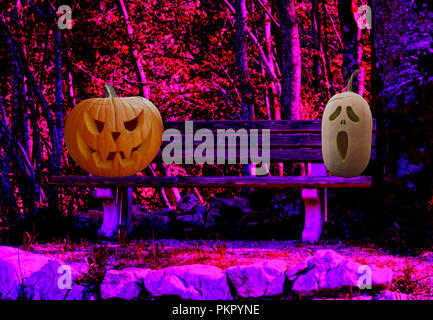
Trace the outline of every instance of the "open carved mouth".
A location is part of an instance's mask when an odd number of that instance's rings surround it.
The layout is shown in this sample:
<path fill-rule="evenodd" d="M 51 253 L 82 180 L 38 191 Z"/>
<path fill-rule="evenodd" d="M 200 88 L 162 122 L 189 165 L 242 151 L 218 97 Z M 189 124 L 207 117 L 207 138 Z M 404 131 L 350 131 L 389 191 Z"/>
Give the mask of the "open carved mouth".
<path fill-rule="evenodd" d="M 77 142 L 80 152 L 84 155 L 87 160 L 92 157 L 94 161 L 96 166 L 100 168 L 109 169 L 113 167 L 113 161 L 117 159 L 121 166 L 126 167 L 135 163 L 133 156 L 135 152 L 139 150 L 143 143 L 141 143 L 136 146 L 132 148 L 128 159 L 125 155 L 124 151 L 119 151 L 109 152 L 106 158 L 107 159 L 103 159 L 98 151 L 89 146 L 77 131 Z"/>
<path fill-rule="evenodd" d="M 348 136 L 346 132 L 344 131 L 339 131 L 337 135 L 337 148 L 340 158 L 340 160 L 344 162 L 345 158 L 346 158 L 348 147 Z"/>

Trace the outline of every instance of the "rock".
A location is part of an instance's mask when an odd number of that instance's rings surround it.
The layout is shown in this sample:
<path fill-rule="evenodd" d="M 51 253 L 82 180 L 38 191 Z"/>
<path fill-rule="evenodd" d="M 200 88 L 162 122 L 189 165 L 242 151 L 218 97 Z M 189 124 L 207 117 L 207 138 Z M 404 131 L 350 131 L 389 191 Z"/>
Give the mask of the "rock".
<path fill-rule="evenodd" d="M 362 265 L 354 262 L 340 255 L 332 250 L 317 250 L 312 258 L 301 262 L 287 271 L 286 276 L 292 283 L 291 291 L 304 296 L 310 296 L 320 291 L 336 291 L 346 289 L 352 287 L 363 289 L 362 285 L 368 285 L 368 280 L 367 273 L 369 266 L 362 267 Z M 389 285 L 392 280 L 392 269 L 380 269 L 375 267 L 371 267 L 371 288 L 384 287 Z"/>
<path fill-rule="evenodd" d="M 389 290 L 384 290 L 384 291 L 374 298 L 374 300 L 415 300 L 415 298 L 413 296 L 406 294 L 398 292 L 394 292 Z"/>
<path fill-rule="evenodd" d="M 75 283 L 76 275 L 72 268 L 60 261 L 51 261 L 38 271 L 34 273 L 26 279 L 24 281 L 24 294 L 26 299 L 35 300 L 82 300 L 86 292 L 86 288 Z M 67 275 L 70 269 L 70 276 Z"/>
<path fill-rule="evenodd" d="M 285 276 L 285 272 L 287 269 L 287 262 L 280 260 L 264 260 L 248 265 L 234 266 L 227 269 L 226 272 L 236 291 L 238 296 L 245 298 L 251 297 L 256 298 L 266 296 L 271 296 L 282 295 L 284 291 Z"/>
<path fill-rule="evenodd" d="M 86 262 L 73 262 L 68 264 L 71 268 L 72 273 L 73 277 L 79 277 L 83 275 L 83 274 L 87 274 L 89 269 L 89 264 Z"/>
<path fill-rule="evenodd" d="M 199 203 L 199 199 L 193 194 L 187 194 L 181 198 L 177 203 L 176 205 L 179 210 L 186 214 L 191 213 Z"/>
<path fill-rule="evenodd" d="M 86 287 L 79 285 L 73 285 L 71 289 L 67 291 L 64 300 L 93 300 L 91 296 L 89 296 L 89 293 Z"/>
<path fill-rule="evenodd" d="M 320 273 L 320 277 L 319 286 L 320 290 L 332 290 L 330 291 L 340 290 L 344 288 L 353 287 L 358 287 L 358 269 L 360 265 L 349 260 L 344 260 L 336 266 L 324 271 Z"/>
<path fill-rule="evenodd" d="M 373 297 L 369 295 L 362 295 L 358 296 L 354 296 L 350 298 L 351 297 L 343 298 L 312 298 L 312 300 L 373 300 Z"/>
<path fill-rule="evenodd" d="M 50 260 L 46 257 L 21 250 L 17 248 L 2 246 L 0 249 L 0 293 L 2 299 L 16 299 L 20 296 L 23 296 L 27 293 L 22 290 L 23 286 L 21 285 L 28 285 L 27 281 L 32 275 L 36 274 L 46 265 L 50 263 Z"/>
<path fill-rule="evenodd" d="M 188 233 L 188 236 L 196 237 L 200 235 L 203 229 L 205 223 L 206 213 L 206 208 L 203 204 L 198 204 L 193 211 L 189 212 L 192 214 L 188 214 L 180 215 L 176 216 L 171 229 L 172 233 L 171 235 L 177 237 L 184 236 Z"/>
<path fill-rule="evenodd" d="M 144 234 L 150 233 L 152 229 L 159 233 L 168 234 L 170 228 L 170 224 L 173 217 L 176 217 L 177 213 L 170 209 L 165 209 L 157 210 L 152 212 L 148 212 L 145 208 L 142 209 L 136 208 L 135 212 L 133 213 L 131 221 L 132 227 L 132 234 L 139 236 L 141 236 Z"/>
<path fill-rule="evenodd" d="M 300 262 L 286 271 L 286 276 L 289 280 L 290 281 L 294 281 L 300 273 L 306 271 L 304 270 L 308 270 L 308 264 L 307 260 L 304 260 Z"/>
<path fill-rule="evenodd" d="M 195 210 L 195 214 L 198 215 L 202 216 L 203 218 L 203 220 L 206 215 L 206 206 L 202 204 L 198 204 L 200 205 L 197 205 Z"/>
<path fill-rule="evenodd" d="M 18 249 L 13 247 L 1 246 L 0 249 L 0 259 L 6 262 L 11 264 L 17 272 L 18 276 L 22 279 L 29 277 L 30 275 L 39 270 L 51 260 L 47 257 Z"/>
<path fill-rule="evenodd" d="M 200 204 L 196 206 L 196 209 L 194 214 L 181 215 L 176 217 L 176 221 L 182 223 L 180 224 L 184 227 L 197 228 L 195 229 L 201 228 L 204 226 L 204 222 L 206 211 L 206 206 Z"/>
<path fill-rule="evenodd" d="M 387 287 L 391 284 L 393 277 L 393 273 L 391 268 L 378 268 L 372 265 L 371 270 L 371 275 L 372 287 L 375 288 L 383 288 Z"/>
<path fill-rule="evenodd" d="M 244 223 L 248 221 L 246 216 L 250 215 L 252 211 L 250 203 L 248 199 L 242 198 L 229 199 L 227 198 L 210 198 L 208 202 L 209 202 L 209 212 L 215 209 L 219 211 L 221 217 L 218 221 L 216 228 L 207 230 L 213 232 L 218 232 L 221 236 L 231 238 L 237 237 L 241 236 L 244 237 L 245 229 Z M 210 220 L 208 224 L 209 226 L 212 221 Z"/>
<path fill-rule="evenodd" d="M 173 217 L 179 214 L 179 212 L 173 210 L 168 208 L 163 208 L 152 212 L 153 214 L 162 216 L 166 216 Z"/>
<path fill-rule="evenodd" d="M 17 248 L 9 247 L 0 247 L 0 291 L 1 299 L 16 299 L 20 297 L 31 300 L 45 300 L 82 299 L 86 289 L 75 282 L 78 272 L 60 260 L 51 259 L 45 256 L 24 251 Z"/>
<path fill-rule="evenodd" d="M 208 211 L 206 217 L 206 221 L 204 227 L 207 229 L 215 228 L 217 226 L 218 220 L 219 219 L 221 218 L 221 214 L 219 210 L 220 209 L 213 208 Z"/>
<path fill-rule="evenodd" d="M 176 296 L 186 300 L 188 299 L 195 300 L 232 300 L 229 288 L 226 275 L 224 271 L 214 266 L 196 264 L 194 265 L 178 266 L 170 267 L 160 270 L 154 270 L 147 275 L 144 280 L 145 289 L 154 297 L 165 296 Z"/>
<path fill-rule="evenodd" d="M 18 290 L 19 280 L 15 268 L 11 264 L 4 261 L 0 259 L 0 300 L 13 300 L 17 299 L 19 294 Z"/>
<path fill-rule="evenodd" d="M 182 227 L 199 228 L 203 227 L 204 223 L 203 218 L 201 215 L 193 214 L 195 215 L 190 215 L 178 216 L 176 219 L 176 221 L 181 223 L 184 226 Z"/>
<path fill-rule="evenodd" d="M 90 210 L 87 212 L 74 212 L 71 218 L 71 229 L 72 234 L 86 234 L 95 234 L 102 224 L 103 220 L 103 215 L 104 215 L 103 211 L 95 210 Z"/>
<path fill-rule="evenodd" d="M 313 269 L 308 272 L 304 275 L 301 275 L 297 277 L 292 286 L 291 290 L 299 295 L 306 296 L 310 296 L 318 292 L 319 291 L 319 287 L 317 279 L 321 276 L 320 275 L 317 271 Z"/>
<path fill-rule="evenodd" d="M 209 200 L 210 206 L 212 208 L 216 208 L 221 210 L 223 209 L 224 210 L 228 208 L 236 208 L 241 210 L 243 214 L 248 214 L 252 212 L 250 201 L 248 199 L 240 197 L 241 198 L 218 198 L 214 197 Z"/>
<path fill-rule="evenodd" d="M 170 216 L 157 213 L 156 211 L 151 213 L 140 213 L 134 216 L 132 220 L 132 224 L 133 234 L 147 234 L 153 230 L 158 233 L 167 234 L 169 233 L 171 220 Z"/>
<path fill-rule="evenodd" d="M 105 276 L 100 288 L 101 294 L 101 299 L 117 298 L 124 299 L 128 300 L 137 299 L 143 289 L 143 280 L 147 275 L 150 271 L 150 269 L 134 268 L 128 268 L 121 270 L 108 270 Z"/>

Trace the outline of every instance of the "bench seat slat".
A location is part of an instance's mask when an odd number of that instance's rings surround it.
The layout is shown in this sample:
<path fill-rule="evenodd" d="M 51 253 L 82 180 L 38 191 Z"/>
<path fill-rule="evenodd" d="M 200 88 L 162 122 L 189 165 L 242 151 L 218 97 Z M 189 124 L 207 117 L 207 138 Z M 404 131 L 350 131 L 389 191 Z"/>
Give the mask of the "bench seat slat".
<path fill-rule="evenodd" d="M 316 176 L 312 177 L 306 176 L 294 176 L 278 177 L 262 176 L 257 177 L 253 176 L 243 177 L 228 176 L 220 177 L 186 177 L 182 176 L 174 177 L 168 177 L 164 176 L 158 177 L 137 176 L 121 177 L 115 178 L 90 176 L 53 176 L 47 184 L 68 187 L 77 186 L 82 187 L 169 187 L 222 187 L 227 188 L 250 187 L 273 188 L 295 187 L 310 188 L 367 188 L 371 187 L 371 177 L 367 176 L 360 176 L 352 178 L 344 178 L 332 176 Z"/>

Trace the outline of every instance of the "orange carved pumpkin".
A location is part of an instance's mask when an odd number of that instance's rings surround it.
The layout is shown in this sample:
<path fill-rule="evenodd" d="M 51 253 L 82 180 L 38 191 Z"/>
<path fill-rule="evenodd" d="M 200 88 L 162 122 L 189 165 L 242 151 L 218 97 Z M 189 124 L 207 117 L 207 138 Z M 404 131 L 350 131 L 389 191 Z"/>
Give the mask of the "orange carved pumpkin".
<path fill-rule="evenodd" d="M 152 161 L 158 152 L 161 144 L 163 132 L 163 125 L 159 110 L 148 100 L 141 97 L 127 97 L 123 98 L 117 97 L 111 85 L 105 85 L 104 90 L 107 97 L 101 98 L 86 99 L 75 106 L 71 111 L 66 121 L 64 131 L 65 143 L 70 155 L 81 168 L 96 176 L 119 177 L 133 175 L 142 170 Z"/>

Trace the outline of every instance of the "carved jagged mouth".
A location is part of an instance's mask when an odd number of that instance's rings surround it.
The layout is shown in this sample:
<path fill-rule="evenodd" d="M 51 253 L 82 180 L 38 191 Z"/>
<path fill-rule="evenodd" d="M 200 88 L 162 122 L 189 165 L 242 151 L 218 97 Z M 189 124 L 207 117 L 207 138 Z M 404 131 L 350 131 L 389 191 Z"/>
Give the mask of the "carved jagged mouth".
<path fill-rule="evenodd" d="M 106 160 L 114 160 L 116 154 L 119 154 L 121 159 L 126 160 L 126 158 L 123 151 L 118 151 L 116 152 L 110 152 L 107 157 Z M 139 145 L 131 149 L 131 154 L 130 158 L 132 156 L 133 152 L 137 151 L 141 145 L 140 143 Z M 93 152 L 96 152 L 94 149 Z"/>
<path fill-rule="evenodd" d="M 91 156 L 94 161 L 96 166 L 100 168 L 109 169 L 113 167 L 113 161 L 117 160 L 121 166 L 125 167 L 134 164 L 133 156 L 134 152 L 138 151 L 142 144 L 142 142 L 138 145 L 131 149 L 130 157 L 127 159 L 123 151 L 117 151 L 111 152 L 107 155 L 106 159 L 103 159 L 97 150 L 94 149 L 87 144 L 78 132 L 77 137 L 78 147 L 81 152 L 85 157 L 87 161 Z"/>

